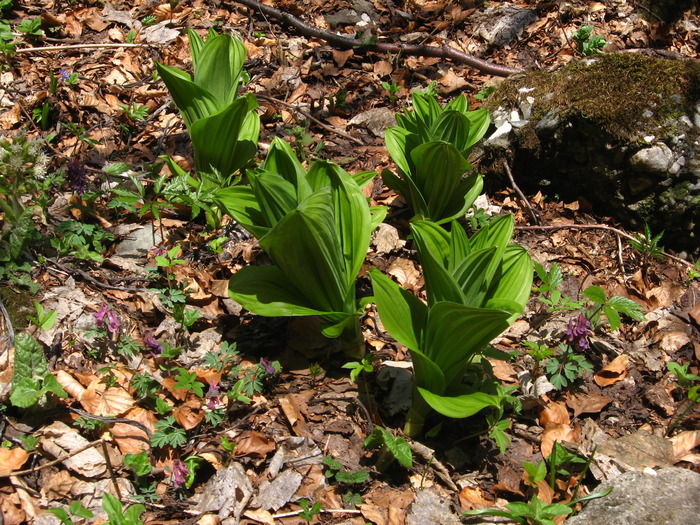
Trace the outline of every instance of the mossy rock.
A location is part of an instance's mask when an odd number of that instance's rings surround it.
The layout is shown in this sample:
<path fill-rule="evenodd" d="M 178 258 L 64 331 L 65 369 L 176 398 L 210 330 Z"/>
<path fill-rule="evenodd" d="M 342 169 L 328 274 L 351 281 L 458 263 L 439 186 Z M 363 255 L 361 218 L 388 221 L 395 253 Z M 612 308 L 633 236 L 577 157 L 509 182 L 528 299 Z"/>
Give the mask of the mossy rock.
<path fill-rule="evenodd" d="M 613 215 L 635 231 L 648 222 L 655 231 L 666 230 L 664 241 L 680 250 L 700 252 L 700 241 L 695 232 L 695 219 L 700 216 L 700 158 L 698 144 L 700 128 L 700 64 L 693 61 L 660 59 L 631 53 L 618 53 L 579 60 L 555 72 L 532 72 L 508 79 L 499 86 L 487 103 L 501 136 L 486 141 L 484 171 L 491 175 L 492 182 L 499 181 L 503 156 L 507 157 L 519 182 L 532 193 L 538 190 L 551 196 L 558 195 L 565 199 L 586 199 L 600 215 Z"/>

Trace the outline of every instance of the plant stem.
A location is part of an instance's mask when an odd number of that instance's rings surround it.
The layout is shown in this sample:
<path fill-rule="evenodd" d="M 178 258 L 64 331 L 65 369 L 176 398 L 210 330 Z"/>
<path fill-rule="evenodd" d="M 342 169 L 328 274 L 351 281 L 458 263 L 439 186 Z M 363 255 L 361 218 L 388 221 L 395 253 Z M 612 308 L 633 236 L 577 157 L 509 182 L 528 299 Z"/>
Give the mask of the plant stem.
<path fill-rule="evenodd" d="M 352 324 L 344 329 L 340 336 L 343 352 L 347 357 L 355 359 L 362 359 L 365 355 L 365 340 L 360 325 L 360 320 L 357 316 Z"/>
<path fill-rule="evenodd" d="M 431 408 L 425 401 L 418 391 L 416 386 L 414 385 L 412 396 L 412 403 L 407 416 L 404 428 L 404 433 L 410 437 L 416 437 L 422 432 L 424 425 L 426 416 L 430 413 Z"/>

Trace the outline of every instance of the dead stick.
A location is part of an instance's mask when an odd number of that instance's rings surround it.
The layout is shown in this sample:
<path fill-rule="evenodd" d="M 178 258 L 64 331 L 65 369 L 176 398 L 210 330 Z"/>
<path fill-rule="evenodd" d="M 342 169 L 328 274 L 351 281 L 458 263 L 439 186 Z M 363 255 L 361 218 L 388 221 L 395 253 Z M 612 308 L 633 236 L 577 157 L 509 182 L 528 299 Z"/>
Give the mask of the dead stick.
<path fill-rule="evenodd" d="M 302 35 L 323 40 L 340 49 L 352 49 L 360 53 L 372 52 L 391 53 L 416 56 L 440 58 L 446 58 L 473 68 L 490 75 L 504 77 L 523 72 L 522 70 L 492 63 L 461 51 L 447 45 L 439 46 L 434 46 L 403 44 L 397 44 L 382 42 L 367 44 L 358 39 L 333 33 L 311 25 L 292 15 L 279 10 L 273 7 L 262 4 L 256 0 L 233 0 L 253 10 L 274 18 L 298 30 Z"/>
<path fill-rule="evenodd" d="M 599 229 L 613 232 L 629 240 L 638 241 L 635 237 L 617 228 L 611 226 L 600 224 L 558 224 L 556 225 L 526 226 L 516 226 L 515 229 L 522 231 L 547 230 L 574 229 L 584 230 L 591 229 Z M 694 268 L 694 266 L 691 262 L 663 251 L 661 253 L 668 258 L 689 268 Z"/>
<path fill-rule="evenodd" d="M 61 457 L 38 466 L 29 469 L 4 473 L 0 473 L 0 478 L 15 476 L 19 476 L 33 473 L 63 462 L 70 458 L 79 454 L 90 448 L 98 446 L 103 442 L 103 438 L 86 445 Z"/>
<path fill-rule="evenodd" d="M 525 195 L 520 189 L 516 183 L 514 179 L 513 175 L 507 160 L 504 160 L 503 162 L 507 175 L 512 186 L 520 198 L 526 206 L 534 223 L 537 225 L 543 224 L 542 223 L 540 216 L 532 206 Z"/>
<path fill-rule="evenodd" d="M 256 94 L 256 97 L 272 102 L 276 104 L 281 104 L 298 113 L 304 117 L 314 122 L 322 128 L 345 138 L 359 145 L 364 146 L 365 144 L 360 140 L 342 131 L 324 123 L 298 107 L 284 101 L 262 94 Z"/>
<path fill-rule="evenodd" d="M 61 46 L 51 46 L 37 47 L 21 48 L 16 50 L 16 53 L 28 53 L 48 51 L 67 51 L 87 49 L 122 48 L 129 48 L 152 47 L 158 46 L 158 44 L 146 44 L 124 43 L 104 43 L 102 44 L 81 44 Z"/>

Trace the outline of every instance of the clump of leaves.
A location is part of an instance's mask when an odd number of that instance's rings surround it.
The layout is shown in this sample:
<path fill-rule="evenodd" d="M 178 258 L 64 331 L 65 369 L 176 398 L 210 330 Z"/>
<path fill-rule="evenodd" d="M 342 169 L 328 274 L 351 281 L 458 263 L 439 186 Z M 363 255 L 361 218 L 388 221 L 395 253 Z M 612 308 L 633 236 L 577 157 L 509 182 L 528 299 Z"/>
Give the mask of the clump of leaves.
<path fill-rule="evenodd" d="M 600 35 L 593 35 L 594 26 L 590 25 L 582 25 L 573 35 L 574 40 L 578 43 L 578 51 L 585 57 L 603 53 L 603 49 L 607 44 L 606 40 Z"/>
<path fill-rule="evenodd" d="M 650 263 L 651 259 L 664 260 L 664 248 L 658 244 L 665 233 L 663 231 L 655 235 L 653 235 L 649 226 L 646 222 L 645 224 L 644 229 L 644 234 L 634 233 L 634 240 L 629 240 L 630 245 L 640 254 L 642 261 L 642 266 L 645 267 Z"/>
<path fill-rule="evenodd" d="M 482 175 L 474 173 L 464 179 L 463 175 L 473 169 L 467 160 L 472 148 L 485 134 L 490 123 L 488 112 L 485 108 L 469 112 L 467 98 L 462 94 L 444 107 L 440 107 L 434 94 L 415 91 L 412 97 L 413 109 L 396 115 L 398 125 L 387 129 L 385 139 L 387 150 L 397 166 L 397 174 L 385 169 L 382 173 L 382 178 L 385 183 L 404 197 L 417 218 L 431 220 L 440 223 L 463 215 L 471 206 L 483 187 Z"/>
<path fill-rule="evenodd" d="M 426 304 L 375 269 L 370 270 L 377 307 L 384 326 L 395 339 L 409 348 L 412 357 L 415 379 L 412 403 L 404 430 L 409 437 L 418 434 L 422 429 L 426 415 L 433 410 L 450 417 L 461 418 L 471 416 L 489 407 L 500 408 L 502 400 L 500 396 L 479 390 L 481 385 L 466 385 L 463 380 L 467 369 L 477 363 L 490 341 L 503 331 L 520 315 L 529 297 L 532 280 L 532 262 L 526 250 L 510 242 L 514 226 L 513 215 L 505 215 L 492 221 L 469 239 L 460 224 L 453 222 L 449 233 L 437 224 L 427 221 L 415 221 L 411 227 L 424 272 L 428 300 Z"/>
<path fill-rule="evenodd" d="M 12 138 L 0 138 L 0 209 L 3 213 L 3 224 L 0 233 L 0 262 L 16 261 L 32 239 L 38 236 L 34 221 L 35 214 L 45 219 L 45 212 L 52 200 L 52 191 L 57 182 L 57 177 L 47 175 L 48 158 L 41 149 L 41 142 L 36 139 L 29 139 L 23 134 L 19 134 Z"/>
<path fill-rule="evenodd" d="M 372 433 L 365 440 L 363 445 L 365 449 L 373 450 L 379 449 L 380 453 L 376 463 L 377 469 L 381 472 L 385 471 L 391 463 L 395 460 L 402 466 L 410 469 L 413 465 L 413 458 L 411 449 L 409 445 L 403 437 L 393 435 L 389 430 L 377 425 Z"/>
<path fill-rule="evenodd" d="M 12 379 L 10 402 L 20 408 L 28 408 L 36 405 L 45 407 L 49 401 L 49 395 L 52 394 L 62 398 L 67 398 L 68 396 L 55 377 L 48 369 L 48 364 L 41 345 L 30 335 L 26 333 L 19 333 L 15 339 L 14 369 Z"/>

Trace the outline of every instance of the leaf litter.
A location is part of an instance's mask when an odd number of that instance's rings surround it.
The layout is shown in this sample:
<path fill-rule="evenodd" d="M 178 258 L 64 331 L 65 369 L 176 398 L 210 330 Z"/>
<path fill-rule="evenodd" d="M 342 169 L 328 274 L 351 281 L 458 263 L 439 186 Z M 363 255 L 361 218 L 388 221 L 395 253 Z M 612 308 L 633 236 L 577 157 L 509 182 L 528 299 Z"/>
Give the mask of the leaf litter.
<path fill-rule="evenodd" d="M 80 501 L 98 511 L 104 491 L 132 500 L 139 480 L 122 465 L 125 455 L 145 452 L 152 457 L 154 490 L 162 499 L 147 504 L 146 523 L 181 522 L 203 513 L 246 523 L 298 523 L 301 497 L 324 502 L 324 523 L 455 523 L 455 510 L 481 508 L 524 494 L 522 462 L 548 457 L 556 441 L 590 454 L 599 445 L 590 470 L 595 481 L 629 468 L 675 464 L 698 470 L 698 408 L 687 413 L 678 432 L 668 439 L 662 434 L 685 409 L 682 392 L 665 367 L 669 361 L 686 362 L 698 374 L 700 311 L 697 281 L 688 281 L 686 270 L 667 259 L 640 270 L 636 253 L 609 234 L 587 230 L 521 231 L 517 240 L 541 262 L 561 264 L 572 298 L 591 283 L 601 285 L 608 294 L 634 299 L 647 309 L 646 322 L 624 324 L 619 333 L 598 335 L 593 374 L 586 374 L 574 390 L 535 393 L 536 404 L 512 425 L 512 446 L 501 456 L 488 438 L 470 437 L 470 421 L 444 421 L 440 436 L 412 444 L 416 460 L 413 469 L 376 472 L 375 459 L 361 444 L 377 424 L 399 429 L 398 417 L 385 407 L 398 380 L 379 381 L 385 366 L 353 383 L 340 373 L 342 363 L 331 342 L 313 339 L 314 332 L 302 323 L 256 318 L 239 310 L 227 297 L 228 277 L 263 254 L 248 237 L 225 243 L 220 254 L 203 249 L 212 239 L 178 210 L 165 211 L 166 238 L 185 244 L 184 264 L 174 267 L 173 276 L 193 290 L 191 307 L 201 314 L 179 363 L 204 387 L 222 380 L 202 363 L 224 341 L 236 340 L 242 352 L 235 364 L 254 371 L 261 359 L 279 359 L 283 372 L 248 404 L 224 398 L 226 420 L 219 427 L 206 423 L 208 398 L 188 392 L 158 370 L 166 359 L 143 352 L 125 366 L 95 354 L 94 315 L 105 301 L 115 307 L 129 337 L 141 344 L 149 328 L 159 343 L 182 344 L 168 313 L 142 274 L 154 258 L 147 252 L 123 266 L 109 249 L 101 266 L 68 259 L 69 267 L 45 263 L 34 272 L 42 306 L 58 313 L 54 329 L 36 332 L 56 378 L 69 395 L 43 414 L 8 412 L 0 452 L 0 487 L 4 523 L 26 523 L 48 508 Z M 29 116 L 47 100 L 51 105 L 55 137 L 48 147 L 55 169 L 78 157 L 94 175 L 110 162 L 154 163 L 159 155 L 171 155 L 188 170 L 193 158 L 180 117 L 168 104 L 167 91 L 151 77 L 154 60 L 186 66 L 191 59 L 180 26 L 207 27 L 211 22 L 238 29 L 246 41 L 252 90 L 269 97 L 272 113 L 282 118 L 265 123 L 263 143 L 284 134 L 309 154 L 347 160 L 348 172 L 386 167 L 389 161 L 374 122 L 351 119 L 381 107 L 383 116 L 406 105 L 410 90 L 436 80 L 444 92 L 464 90 L 477 108 L 476 90 L 498 81 L 456 64 L 445 65 L 433 58 L 397 58 L 335 50 L 238 9 L 221 10 L 195 0 L 173 4 L 95 7 L 78 5 L 63 13 L 51 2 L 41 8 L 43 19 L 51 21 L 57 45 L 126 43 L 134 30 L 136 47 L 17 53 L 1 76 L 3 91 L 0 125 L 8 135 L 23 126 L 34 136 L 46 135 Z M 586 17 L 616 47 L 646 47 L 663 33 L 660 24 L 631 20 L 626 4 L 614 10 L 603 3 L 572 2 L 571 12 L 547 5 L 510 45 L 488 48 L 475 34 L 484 4 L 469 1 L 447 8 L 440 2 L 410 2 L 410 15 L 377 1 L 370 8 L 383 35 L 424 39 L 431 35 L 470 52 L 482 52 L 495 62 L 523 68 L 538 62 L 552 69 L 576 58 L 566 39 Z M 424 285 L 415 256 L 404 244 L 408 228 L 401 197 L 377 184 L 368 196 L 392 209 L 389 222 L 377 233 L 365 266 L 378 266 L 420 296 Z M 541 328 L 542 305 L 533 300 L 521 323 L 495 345 L 520 354 L 514 365 L 497 362 L 497 376 L 507 382 L 532 366 L 517 334 L 540 329 L 552 335 L 565 330 L 566 316 L 556 314 Z M 135 374 L 151 375 L 160 385 L 156 404 L 191 434 L 181 448 L 154 449 L 149 443 L 163 415 L 143 406 L 131 382 Z M 537 195 L 530 200 L 548 225 L 602 222 L 585 203 L 560 203 Z M 384 334 L 375 312 L 367 311 L 364 334 L 384 362 L 405 362 L 407 351 Z M 80 219 L 102 222 L 128 238 L 128 229 L 158 226 L 149 218 L 92 212 L 88 202 L 78 200 Z M 336 458 L 346 470 L 371 471 L 371 481 L 351 490 L 328 478 L 322 457 Z M 182 502 L 174 500 L 173 472 L 179 460 L 197 456 L 202 459 Z M 697 35 L 670 24 L 664 42 L 667 49 L 693 58 Z M 326 28 L 329 5 L 313 0 L 304 9 L 285 1 L 277 6 Z M 511 189 L 491 197 L 525 225 L 528 217 Z M 55 93 L 47 93 L 46 79 L 62 70 L 79 75 L 76 85 L 61 84 Z M 130 122 L 119 105 L 146 105 L 150 115 L 142 122 Z M 14 349 L 6 343 L 2 348 L 2 382 L 9 385 Z M 398 101 L 388 100 L 379 82 L 396 82 Z M 364 503 L 344 509 L 343 496 L 356 490 Z M 38 14 L 21 4 L 12 10 L 13 20 Z M 79 410 L 94 418 L 95 428 L 78 426 Z M 304 113 L 318 115 L 330 130 L 304 118 Z M 37 440 L 36 449 L 20 439 L 28 434 Z M 153 16 L 158 23 L 146 28 L 142 17 Z M 697 15 L 688 12 L 685 21 L 698 24 Z M 358 7 L 342 1 L 332 9 Z M 73 133 L 58 122 L 74 123 Z M 0 335 L 7 342 L 7 325 Z"/>

